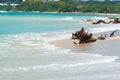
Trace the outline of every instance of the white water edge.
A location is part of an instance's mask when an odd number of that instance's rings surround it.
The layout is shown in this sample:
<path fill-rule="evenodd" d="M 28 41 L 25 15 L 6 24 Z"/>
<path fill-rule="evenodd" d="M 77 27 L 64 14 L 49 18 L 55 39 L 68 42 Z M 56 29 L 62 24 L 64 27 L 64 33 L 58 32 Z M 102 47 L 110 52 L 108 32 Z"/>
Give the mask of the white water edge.
<path fill-rule="evenodd" d="M 63 32 L 54 32 L 47 34 L 49 33 L 28 33 L 12 35 L 8 35 L 7 37 L 1 36 L 4 41 L 0 43 L 1 44 L 0 49 L 2 50 L 6 53 L 4 54 L 0 54 L 1 58 L 3 58 L 6 60 L 10 58 L 17 58 L 18 56 L 18 60 L 22 63 L 14 65 L 10 65 L 13 67 L 6 67 L 10 64 L 6 65 L 6 64 L 2 67 L 1 65 L 1 71 L 25 71 L 41 69 L 46 68 L 55 68 L 53 67 L 62 68 L 67 68 L 76 67 L 84 65 L 99 64 L 108 63 L 112 63 L 116 61 L 119 57 L 117 56 L 104 56 L 99 54 L 95 54 L 89 53 L 91 54 L 85 53 L 79 53 L 71 52 L 71 50 L 69 49 L 63 49 L 59 47 L 55 47 L 54 45 L 50 45 L 49 42 L 52 41 L 57 40 L 70 38 L 71 34 L 70 36 L 71 31 L 67 32 L 67 31 Z M 114 27 L 111 26 L 110 28 L 110 25 L 108 30 L 104 29 L 104 27 L 100 27 L 99 32 L 101 32 L 110 31 L 115 29 L 119 29 L 118 25 L 114 25 Z M 30 60 L 30 62 L 30 63 L 24 64 L 21 59 L 26 59 Z M 32 62 L 31 58 L 38 58 L 37 60 L 41 62 L 40 64 L 36 62 Z M 97 33 L 98 31 L 93 29 L 96 29 L 94 28 L 90 30 L 94 33 Z M 15 59 L 13 59 L 10 63 L 12 64 L 17 63 L 17 61 L 14 61 L 14 63 L 11 62 Z M 31 64 L 31 63 L 36 65 L 31 66 Z M 3 49 L 7 49 L 7 51 L 4 51 L 5 50 Z M 13 53 L 12 54 L 10 53 L 9 52 L 9 51 Z M 29 58 L 27 58 L 27 56 L 28 54 Z M 48 57 L 48 60 L 44 60 L 47 59 Z M 22 64 L 23 66 L 20 65 Z M 26 66 L 29 65 L 30 65 L 30 66 Z M 27 53 L 26 55 L 26 51 Z"/>

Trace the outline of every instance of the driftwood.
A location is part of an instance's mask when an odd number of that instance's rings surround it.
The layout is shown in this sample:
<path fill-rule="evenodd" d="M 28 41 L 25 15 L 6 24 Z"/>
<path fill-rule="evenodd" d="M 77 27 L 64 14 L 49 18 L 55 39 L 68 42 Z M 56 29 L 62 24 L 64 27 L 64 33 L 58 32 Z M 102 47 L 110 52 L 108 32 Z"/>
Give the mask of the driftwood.
<path fill-rule="evenodd" d="M 110 37 L 114 36 L 115 32 L 117 32 L 117 30 L 115 30 L 110 34 L 109 38 Z"/>
<path fill-rule="evenodd" d="M 78 43 L 74 42 L 72 43 L 76 44 Z"/>
<path fill-rule="evenodd" d="M 96 22 L 91 23 L 94 24 L 98 24 L 102 23 L 106 24 L 108 23 L 103 20 L 99 20 Z"/>
<path fill-rule="evenodd" d="M 105 33 L 103 37 L 102 33 L 97 39 L 102 40 L 106 39 L 107 35 Z M 117 30 L 116 30 L 112 31 L 112 33 L 108 36 L 110 37 L 114 36 L 115 32 L 119 31 Z"/>
<path fill-rule="evenodd" d="M 113 18 L 111 17 L 107 19 L 107 21 L 106 20 L 103 20 L 101 19 L 96 21 L 96 22 L 93 22 L 92 24 L 101 24 L 101 23 L 104 23 L 104 24 L 110 24 L 110 23 L 116 24 L 116 23 L 120 23 L 120 18 Z M 108 22 L 107 22 L 108 21 Z"/>
<path fill-rule="evenodd" d="M 74 33 L 72 33 L 72 39 L 76 39 L 79 40 L 79 44 L 86 43 L 92 42 L 91 41 L 91 39 L 93 35 L 94 34 L 86 32 L 84 28 L 81 28 L 81 30 L 77 31 Z M 74 44 L 76 44 L 75 42 Z"/>
<path fill-rule="evenodd" d="M 93 34 L 88 32 L 86 32 L 84 28 L 81 28 L 81 30 L 77 31 L 74 33 L 72 33 L 72 39 L 76 39 L 79 40 L 79 44 L 93 42 L 95 42 L 97 39 L 102 40 L 106 39 L 107 35 L 105 34 L 100 36 L 96 39 L 97 38 L 92 38 Z M 114 36 L 115 32 L 117 32 L 117 30 L 115 30 L 108 36 L 110 37 Z M 76 44 L 78 43 L 74 42 L 72 43 Z"/>
<path fill-rule="evenodd" d="M 113 23 L 120 23 L 120 18 L 115 18 L 117 19 L 114 19 Z"/>

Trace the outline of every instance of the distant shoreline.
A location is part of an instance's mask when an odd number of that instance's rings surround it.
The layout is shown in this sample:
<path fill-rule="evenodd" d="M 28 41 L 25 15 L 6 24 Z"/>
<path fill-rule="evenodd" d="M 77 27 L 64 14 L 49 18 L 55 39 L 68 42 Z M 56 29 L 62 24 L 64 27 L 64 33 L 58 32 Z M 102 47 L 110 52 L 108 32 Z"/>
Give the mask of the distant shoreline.
<path fill-rule="evenodd" d="M 22 12 L 35 13 L 51 13 L 55 14 L 53 13 L 58 14 L 92 14 L 105 15 L 114 15 L 112 16 L 116 15 L 120 15 L 120 14 L 112 13 L 92 13 L 94 12 L 89 13 L 79 12 L 52 12 L 44 11 L 46 12 L 34 11 L 15 11 L 11 10 L 11 11 L 0 10 L 0 12 Z"/>

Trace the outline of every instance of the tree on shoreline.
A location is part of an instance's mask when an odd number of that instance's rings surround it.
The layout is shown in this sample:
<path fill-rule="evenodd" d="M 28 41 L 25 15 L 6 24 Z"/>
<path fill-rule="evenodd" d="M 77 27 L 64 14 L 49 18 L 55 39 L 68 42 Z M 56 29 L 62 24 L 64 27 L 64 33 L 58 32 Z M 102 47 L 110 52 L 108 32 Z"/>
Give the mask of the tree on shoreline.
<path fill-rule="evenodd" d="M 7 2 L 12 3 L 20 3 L 24 0 L 0 0 L 0 3 L 9 3 Z"/>
<path fill-rule="evenodd" d="M 58 2 L 50 1 L 44 3 L 44 2 L 41 1 L 43 0 L 33 0 L 35 1 L 29 0 L 27 0 L 25 1 L 21 3 L 19 3 L 21 4 L 15 7 L 17 8 L 10 8 L 10 6 L 0 6 L 1 7 L 0 10 L 7 10 L 3 8 L 7 8 L 6 7 L 10 9 L 8 10 L 12 10 L 25 11 L 38 11 L 42 12 L 47 11 L 52 12 L 56 11 L 54 12 L 78 12 L 89 13 L 87 12 L 96 13 L 120 13 L 120 3 L 119 3 L 120 1 L 108 1 L 108 0 L 103 2 L 101 1 L 102 2 L 98 1 L 90 1 L 90 0 L 85 2 L 80 0 L 80 1 L 77 2 L 72 0 L 62 0 Z M 13 0 L 9 0 L 11 1 Z"/>

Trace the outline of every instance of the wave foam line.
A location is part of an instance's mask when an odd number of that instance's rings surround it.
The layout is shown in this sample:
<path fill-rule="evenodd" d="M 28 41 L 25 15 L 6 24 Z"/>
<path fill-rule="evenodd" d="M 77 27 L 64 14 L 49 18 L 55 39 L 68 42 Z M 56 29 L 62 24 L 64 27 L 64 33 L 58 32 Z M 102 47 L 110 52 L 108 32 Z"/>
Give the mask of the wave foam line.
<path fill-rule="evenodd" d="M 90 29 L 91 32 L 96 33 L 105 32 L 112 31 L 118 29 L 116 30 L 120 30 L 120 26 L 119 28 L 120 25 L 107 25 L 102 27 L 96 28 L 94 28 Z M 106 30 L 106 28 L 107 28 L 107 29 Z"/>
<path fill-rule="evenodd" d="M 85 63 L 81 63 L 71 64 L 55 64 L 43 65 L 39 66 L 27 67 L 20 67 L 12 68 L 8 68 L 0 69 L 7 72 L 12 71 L 26 71 L 33 70 L 44 69 L 48 68 L 46 69 L 51 68 L 49 69 L 63 68 L 69 68 L 78 67 L 84 65 L 89 65 L 96 64 L 107 63 L 111 63 L 117 61 L 115 60 L 119 58 L 115 56 L 116 57 L 110 58 L 112 59 L 107 59 L 103 61 L 104 60 L 100 61 L 97 61 Z"/>
<path fill-rule="evenodd" d="M 73 20 L 73 18 L 71 17 L 64 17 L 66 18 L 61 18 L 61 20 Z"/>

